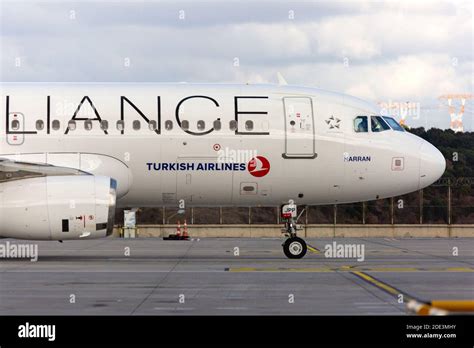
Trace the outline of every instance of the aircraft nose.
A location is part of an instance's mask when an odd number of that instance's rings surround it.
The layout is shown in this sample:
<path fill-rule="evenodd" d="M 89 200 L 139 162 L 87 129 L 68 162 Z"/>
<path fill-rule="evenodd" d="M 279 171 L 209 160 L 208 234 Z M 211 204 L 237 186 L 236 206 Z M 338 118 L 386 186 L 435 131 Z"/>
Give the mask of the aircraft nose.
<path fill-rule="evenodd" d="M 428 142 L 424 142 L 420 149 L 420 184 L 419 182 L 420 189 L 426 187 L 430 185 L 440 178 L 443 174 L 445 170 L 446 166 L 446 162 L 444 157 L 440 151 L 435 147 Z"/>

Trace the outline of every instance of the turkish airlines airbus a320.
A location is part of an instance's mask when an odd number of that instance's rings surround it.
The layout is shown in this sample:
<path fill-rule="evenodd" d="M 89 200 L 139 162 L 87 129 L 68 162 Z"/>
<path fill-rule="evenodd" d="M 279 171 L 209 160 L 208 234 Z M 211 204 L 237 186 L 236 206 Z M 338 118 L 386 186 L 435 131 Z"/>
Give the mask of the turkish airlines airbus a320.
<path fill-rule="evenodd" d="M 359 202 L 401 195 L 424 188 L 437 180 L 445 171 L 445 159 L 437 149 L 422 139 L 405 131 L 394 118 L 380 115 L 377 107 L 350 96 L 310 88 L 281 85 L 169 84 L 73 84 L 1 83 L 0 111 L 0 235 L 4 237 L 39 240 L 65 240 L 99 238 L 112 234 L 115 206 L 130 207 L 177 206 L 182 202 L 186 207 L 201 206 L 274 206 L 291 202 L 283 206 L 287 239 L 282 248 L 290 259 L 304 257 L 307 243 L 297 236 L 294 204 L 307 205 Z"/>

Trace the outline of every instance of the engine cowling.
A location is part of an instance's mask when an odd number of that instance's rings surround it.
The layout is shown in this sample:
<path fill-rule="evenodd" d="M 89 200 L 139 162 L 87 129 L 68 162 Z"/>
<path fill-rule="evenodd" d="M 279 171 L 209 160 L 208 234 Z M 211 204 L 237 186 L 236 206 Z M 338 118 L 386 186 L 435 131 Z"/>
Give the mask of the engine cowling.
<path fill-rule="evenodd" d="M 88 175 L 75 175 L 73 176 L 48 176 L 9 181 L 0 184 L 0 236 L 21 239 L 44 240 L 63 240 L 101 238 L 110 235 L 113 229 L 116 199 L 116 181 L 108 177 Z"/>

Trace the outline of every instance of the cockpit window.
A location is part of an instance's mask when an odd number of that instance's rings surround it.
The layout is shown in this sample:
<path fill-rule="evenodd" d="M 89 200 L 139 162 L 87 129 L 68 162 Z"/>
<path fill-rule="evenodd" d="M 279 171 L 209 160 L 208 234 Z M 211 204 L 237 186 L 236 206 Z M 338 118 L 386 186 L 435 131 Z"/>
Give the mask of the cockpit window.
<path fill-rule="evenodd" d="M 372 132 L 381 132 L 387 130 L 391 129 L 390 128 L 386 122 L 385 122 L 381 116 L 371 116 L 371 128 Z"/>
<path fill-rule="evenodd" d="M 355 132 L 368 132 L 368 120 L 367 116 L 357 116 L 354 120 L 354 128 Z"/>
<path fill-rule="evenodd" d="M 398 131 L 404 131 L 404 129 L 394 118 L 390 117 L 385 117 L 384 115 L 384 120 L 388 123 L 393 130 Z"/>

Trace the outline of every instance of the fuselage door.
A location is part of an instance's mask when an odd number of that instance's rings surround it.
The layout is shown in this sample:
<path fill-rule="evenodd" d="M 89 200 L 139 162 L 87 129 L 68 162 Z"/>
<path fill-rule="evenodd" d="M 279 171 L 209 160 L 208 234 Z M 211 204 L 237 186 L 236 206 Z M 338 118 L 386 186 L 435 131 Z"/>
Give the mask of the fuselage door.
<path fill-rule="evenodd" d="M 22 113 L 14 112 L 9 113 L 8 128 L 7 143 L 10 145 L 22 145 L 24 141 L 24 134 L 23 132 L 25 127 L 24 122 L 24 116 Z"/>
<path fill-rule="evenodd" d="M 284 97 L 283 99 L 285 115 L 285 152 L 283 155 L 284 158 L 316 158 L 315 147 L 315 135 L 313 111 L 312 99 L 308 97 Z"/>

